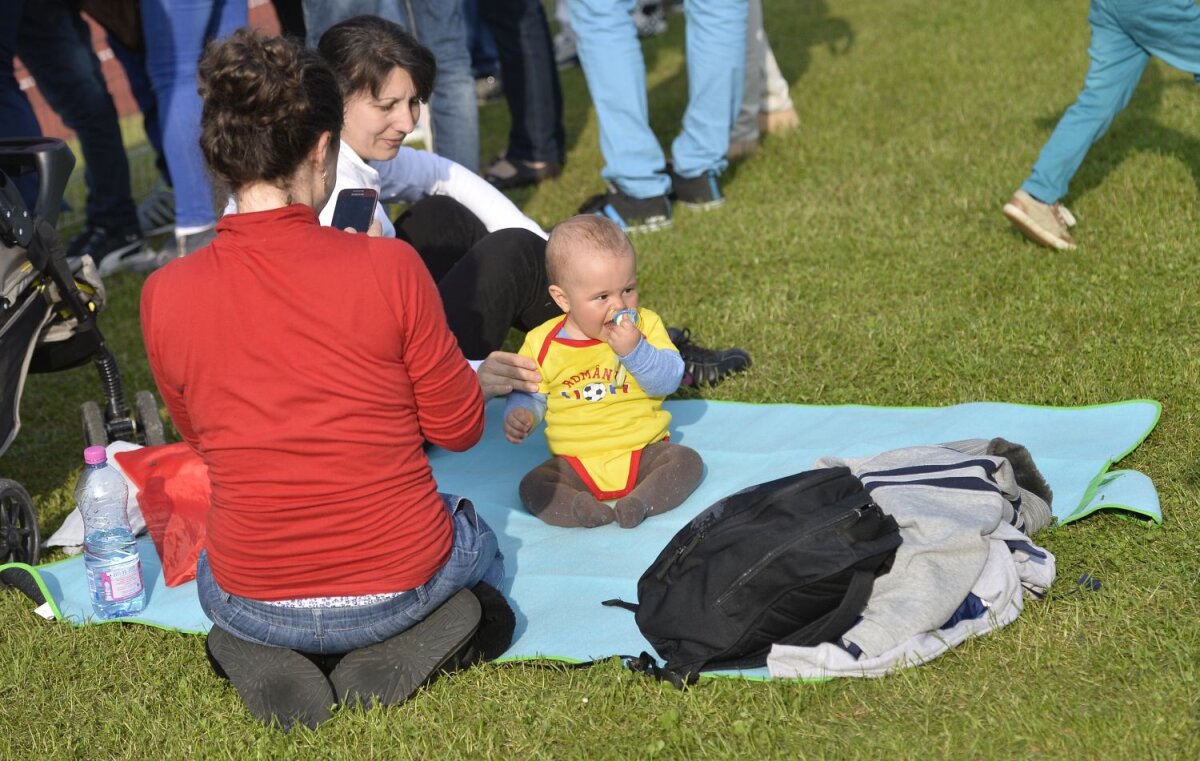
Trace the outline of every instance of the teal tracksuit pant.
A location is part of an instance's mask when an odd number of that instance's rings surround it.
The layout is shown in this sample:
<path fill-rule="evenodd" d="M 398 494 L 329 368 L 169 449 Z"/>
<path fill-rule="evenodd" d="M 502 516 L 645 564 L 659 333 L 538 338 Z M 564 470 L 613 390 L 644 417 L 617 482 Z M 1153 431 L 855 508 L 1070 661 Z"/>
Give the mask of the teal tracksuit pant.
<path fill-rule="evenodd" d="M 1041 202 L 1052 204 L 1066 195 L 1069 184 L 1091 146 L 1105 133 L 1112 121 L 1128 104 L 1150 57 L 1154 56 L 1200 79 L 1200 7 L 1195 0 L 1091 0 L 1088 20 L 1091 28 L 1090 64 L 1082 92 L 1065 113 L 1042 150 L 1023 189 Z"/>

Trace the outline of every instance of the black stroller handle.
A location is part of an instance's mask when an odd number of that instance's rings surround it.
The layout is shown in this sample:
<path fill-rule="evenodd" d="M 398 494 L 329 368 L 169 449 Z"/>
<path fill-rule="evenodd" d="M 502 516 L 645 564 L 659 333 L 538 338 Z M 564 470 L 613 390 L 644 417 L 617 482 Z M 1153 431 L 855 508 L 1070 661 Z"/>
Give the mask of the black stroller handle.
<path fill-rule="evenodd" d="M 66 143 L 55 138 L 40 138 L 21 137 L 17 138 L 0 138 L 0 169 L 11 177 L 34 173 L 38 175 L 38 199 L 32 215 L 48 220 L 52 226 L 56 224 L 59 211 L 59 205 L 76 162 L 75 158 Z"/>

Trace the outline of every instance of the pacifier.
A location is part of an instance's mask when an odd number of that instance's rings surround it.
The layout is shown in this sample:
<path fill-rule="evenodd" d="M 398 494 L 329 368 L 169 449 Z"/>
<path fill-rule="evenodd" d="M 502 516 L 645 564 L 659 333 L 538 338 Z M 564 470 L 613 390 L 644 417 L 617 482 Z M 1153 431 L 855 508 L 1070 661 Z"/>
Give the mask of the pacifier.
<path fill-rule="evenodd" d="M 624 309 L 617 311 L 612 320 L 614 325 L 620 325 L 623 318 L 627 319 L 636 326 L 638 317 L 636 309 Z"/>

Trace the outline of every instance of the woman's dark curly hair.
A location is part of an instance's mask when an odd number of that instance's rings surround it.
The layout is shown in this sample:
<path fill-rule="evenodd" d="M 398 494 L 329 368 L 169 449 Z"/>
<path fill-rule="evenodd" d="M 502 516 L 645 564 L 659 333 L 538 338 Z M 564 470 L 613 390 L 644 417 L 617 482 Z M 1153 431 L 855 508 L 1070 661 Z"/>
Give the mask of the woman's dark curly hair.
<path fill-rule="evenodd" d="M 330 132 L 335 151 L 343 123 L 344 106 L 336 77 L 318 54 L 282 37 L 263 37 L 244 27 L 227 39 L 210 43 L 200 63 L 200 93 L 203 99 L 200 146 L 213 176 L 235 190 L 257 180 L 282 186 L 300 166 L 324 132 Z"/>
<path fill-rule="evenodd" d="M 436 75 L 436 61 L 432 53 L 396 23 L 379 17 L 362 15 L 345 20 L 328 29 L 321 37 L 318 43 L 320 54 L 333 69 L 346 98 L 362 92 L 370 92 L 373 97 L 378 98 L 380 90 L 394 69 L 398 67 L 409 73 L 420 100 L 427 102 L 431 95 Z"/>

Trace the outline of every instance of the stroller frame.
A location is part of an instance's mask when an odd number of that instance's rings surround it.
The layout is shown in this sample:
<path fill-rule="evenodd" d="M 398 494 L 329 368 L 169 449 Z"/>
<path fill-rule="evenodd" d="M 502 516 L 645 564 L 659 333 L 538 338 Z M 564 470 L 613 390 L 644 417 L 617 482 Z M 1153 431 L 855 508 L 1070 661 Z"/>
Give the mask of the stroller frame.
<path fill-rule="evenodd" d="M 165 443 L 165 431 L 153 392 L 137 391 L 132 409 L 127 405 L 116 358 L 106 345 L 97 323 L 98 303 L 81 293 L 79 278 L 92 267 L 91 261 L 67 260 L 64 246 L 54 227 L 65 188 L 76 160 L 65 142 L 51 138 L 0 138 L 0 275 L 3 279 L 0 297 L 0 388 L 0 456 L 7 450 L 20 428 L 19 405 L 27 373 L 56 372 L 91 362 L 96 366 L 104 392 L 104 407 L 91 400 L 81 406 L 85 445 L 105 445 L 117 439 L 151 446 Z M 9 562 L 37 563 L 40 555 L 40 535 L 30 494 L 16 481 L 0 477 L 0 565 Z M 38 175 L 38 198 L 31 213 L 10 178 L 33 173 Z M 52 327 L 58 337 L 47 336 Z"/>

